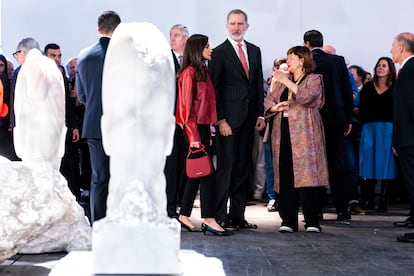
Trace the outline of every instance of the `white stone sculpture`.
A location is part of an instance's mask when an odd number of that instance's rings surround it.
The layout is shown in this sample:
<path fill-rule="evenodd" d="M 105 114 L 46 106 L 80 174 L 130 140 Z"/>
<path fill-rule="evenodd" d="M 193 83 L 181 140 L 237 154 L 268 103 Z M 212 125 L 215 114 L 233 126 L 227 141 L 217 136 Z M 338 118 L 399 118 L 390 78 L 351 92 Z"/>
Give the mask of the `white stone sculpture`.
<path fill-rule="evenodd" d="M 177 221 L 167 217 L 166 210 L 165 179 L 163 170 L 166 156 L 171 151 L 175 121 L 173 114 L 175 89 L 175 80 L 173 63 L 169 44 L 161 32 L 151 23 L 121 23 L 114 32 L 108 48 L 104 64 L 102 98 L 103 103 L 102 132 L 104 149 L 110 157 L 110 178 L 106 217 L 93 223 L 93 272 L 97 274 L 177 274 L 182 272 L 179 260 L 180 236 L 180 227 Z"/>
<path fill-rule="evenodd" d="M 14 133 L 14 142 L 17 154 L 22 158 L 22 162 L 0 162 L 0 262 L 17 253 L 35 253 L 80 250 L 88 250 L 91 245 L 91 229 L 82 209 L 78 204 L 69 189 L 66 181 L 59 171 L 60 161 L 64 151 L 65 128 L 65 94 L 62 74 L 57 67 L 55 62 L 41 54 L 40 50 L 32 49 L 28 53 L 19 73 L 16 85 L 15 96 L 15 107 L 16 127 Z"/>

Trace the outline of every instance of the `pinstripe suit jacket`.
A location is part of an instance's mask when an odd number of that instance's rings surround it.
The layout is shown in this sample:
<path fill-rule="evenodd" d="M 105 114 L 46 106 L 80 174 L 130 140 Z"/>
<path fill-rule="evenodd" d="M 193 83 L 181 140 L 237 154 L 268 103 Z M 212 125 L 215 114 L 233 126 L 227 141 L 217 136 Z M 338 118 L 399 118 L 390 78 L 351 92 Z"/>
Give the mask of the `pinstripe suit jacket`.
<path fill-rule="evenodd" d="M 248 118 L 248 116 L 253 116 L 256 118 L 263 115 L 263 77 L 261 55 L 260 48 L 248 42 L 246 42 L 249 65 L 249 77 L 247 77 L 240 60 L 232 45 L 229 40 L 227 40 L 213 50 L 212 58 L 209 63 L 209 67 L 212 81 L 216 92 L 216 99 L 218 120 L 226 119 L 226 120 L 232 128 L 239 128 Z"/>

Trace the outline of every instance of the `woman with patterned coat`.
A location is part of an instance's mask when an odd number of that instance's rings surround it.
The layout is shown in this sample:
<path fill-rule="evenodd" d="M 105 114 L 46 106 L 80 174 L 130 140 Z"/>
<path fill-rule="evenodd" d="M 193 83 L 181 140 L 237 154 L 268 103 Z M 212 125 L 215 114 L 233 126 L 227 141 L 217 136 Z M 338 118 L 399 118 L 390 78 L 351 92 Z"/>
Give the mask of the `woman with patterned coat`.
<path fill-rule="evenodd" d="M 305 223 L 306 232 L 320 232 L 318 213 L 320 209 L 324 188 L 328 187 L 328 173 L 326 157 L 324 131 L 321 116 L 319 112 L 324 103 L 322 75 L 312 74 L 314 66 L 310 50 L 302 46 L 295 46 L 288 50 L 287 57 L 288 72 L 274 70 L 271 73 L 273 77 L 271 89 L 264 103 L 265 117 L 275 116 L 273 121 L 271 138 L 274 170 L 275 181 L 274 185 L 275 191 L 279 193 L 279 212 L 282 222 L 279 232 L 289 233 L 298 231 L 298 208 L 301 203 L 306 224 Z"/>

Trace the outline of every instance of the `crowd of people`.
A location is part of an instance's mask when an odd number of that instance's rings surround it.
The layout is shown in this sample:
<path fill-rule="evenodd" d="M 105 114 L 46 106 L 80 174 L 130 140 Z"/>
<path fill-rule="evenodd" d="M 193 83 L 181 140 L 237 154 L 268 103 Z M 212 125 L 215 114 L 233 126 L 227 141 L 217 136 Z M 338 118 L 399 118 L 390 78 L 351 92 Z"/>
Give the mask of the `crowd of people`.
<path fill-rule="evenodd" d="M 176 75 L 175 115 L 176 123 L 172 150 L 165 163 L 167 215 L 178 220 L 183 228 L 191 232 L 201 232 L 222 236 L 234 234 L 231 229 L 258 228 L 244 218 L 248 199 L 268 200 L 267 211 L 278 211 L 282 221 L 278 232 L 290 233 L 299 231 L 298 213 L 301 208 L 304 216 L 306 232 L 320 232 L 324 209 L 330 194 L 339 222 L 348 222 L 352 215 L 365 214 L 367 210 L 387 211 L 391 187 L 396 186 L 396 178 L 405 184 L 411 211 L 408 219 L 394 225 L 414 228 L 414 98 L 412 92 L 414 85 L 414 35 L 410 33 L 401 33 L 394 38 L 390 57 L 380 57 L 373 69 L 373 76 L 357 64 L 347 67 L 344 57 L 337 55 L 334 47 L 323 43 L 323 34 L 315 29 L 305 32 L 301 45 L 291 47 L 284 55 L 276 59 L 266 81 L 263 76 L 261 51 L 259 47 L 245 40 L 244 36 L 249 27 L 248 16 L 243 10 L 235 9 L 228 12 L 226 24 L 228 38 L 212 50 L 207 35 L 190 33 L 186 25 L 176 24 L 170 28 L 170 47 Z M 62 55 L 59 45 L 51 42 L 44 47 L 44 54 L 55 61 L 65 81 L 67 137 L 60 170 L 67 179 L 69 187 L 79 202 L 88 202 L 88 215 L 92 224 L 106 215 L 110 160 L 103 147 L 100 121 L 102 114 L 102 73 L 106 50 L 113 32 L 121 21 L 120 17 L 115 11 L 104 11 L 98 17 L 98 42 L 82 51 L 78 57 L 69 59 L 65 69 L 61 62 Z M 5 103 L 7 110 L 0 110 L 0 154 L 12 160 L 19 160 L 13 147 L 14 112 L 13 108 L 14 88 L 27 53 L 32 49 L 41 49 L 34 38 L 26 38 L 19 42 L 13 54 L 19 65 L 14 71 L 12 63 L 0 54 L 0 107 Z M 213 174 L 197 179 L 188 178 L 185 171 L 185 158 L 190 148 L 204 148 L 215 164 Z M 199 190 L 203 224 L 198 228 L 190 220 L 192 208 Z M 414 242 L 414 233 L 398 237 L 399 241 Z M 400 71 L 397 75 L 395 64 L 400 64 Z M 375 198 L 377 189 L 379 196 L 377 205 Z"/>

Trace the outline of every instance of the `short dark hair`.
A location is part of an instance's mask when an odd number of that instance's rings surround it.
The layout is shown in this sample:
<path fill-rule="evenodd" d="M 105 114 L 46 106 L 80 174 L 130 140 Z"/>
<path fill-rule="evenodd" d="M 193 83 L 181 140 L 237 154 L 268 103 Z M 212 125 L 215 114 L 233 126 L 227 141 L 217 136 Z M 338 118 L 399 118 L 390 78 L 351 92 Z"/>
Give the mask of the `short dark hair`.
<path fill-rule="evenodd" d="M 316 30 L 308 30 L 304 35 L 303 39 L 305 43 L 308 42 L 309 42 L 310 47 L 323 47 L 323 37 L 322 33 Z"/>
<path fill-rule="evenodd" d="M 109 10 L 105 11 L 103 11 L 98 17 L 97 21 L 98 27 L 101 33 L 105 34 L 112 33 L 121 21 L 120 17 L 119 16 L 116 12 Z"/>
<path fill-rule="evenodd" d="M 248 23 L 248 17 L 247 15 L 243 10 L 239 9 L 234 9 L 230 11 L 227 16 L 227 21 L 228 21 L 231 14 L 242 14 L 245 18 L 245 22 Z"/>
<path fill-rule="evenodd" d="M 306 74 L 313 72 L 315 68 L 315 64 L 313 60 L 312 53 L 309 48 L 308 48 L 304 46 L 294 46 L 288 50 L 287 55 L 292 54 L 304 59 L 303 66 L 303 68 Z"/>
<path fill-rule="evenodd" d="M 60 46 L 54 43 L 50 43 L 46 45 L 44 49 L 44 54 L 46 55 L 49 49 L 58 50 L 60 49 Z"/>
<path fill-rule="evenodd" d="M 352 65 L 347 69 L 355 69 L 358 76 L 361 77 L 361 82 L 364 83 L 366 79 L 366 76 L 367 72 L 360 66 L 356 65 Z"/>

